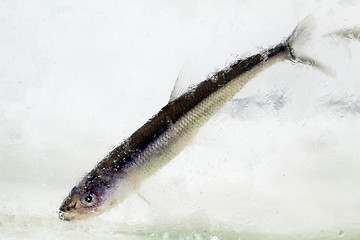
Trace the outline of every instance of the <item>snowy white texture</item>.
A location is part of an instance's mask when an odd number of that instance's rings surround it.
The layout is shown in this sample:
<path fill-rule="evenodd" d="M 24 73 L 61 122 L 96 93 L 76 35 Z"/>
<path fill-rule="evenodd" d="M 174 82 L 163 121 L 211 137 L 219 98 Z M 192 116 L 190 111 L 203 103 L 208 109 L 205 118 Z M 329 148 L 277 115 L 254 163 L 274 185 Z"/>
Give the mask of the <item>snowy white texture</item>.
<path fill-rule="evenodd" d="M 356 39 L 342 39 L 335 36 L 321 37 L 327 33 L 360 25 L 360 2 L 355 0 L 329 1 L 135 1 L 86 1 L 2 0 L 0 7 L 0 239 L 277 239 L 360 239 L 360 193 L 357 186 L 360 181 L 360 94 L 360 42 Z M 222 68 L 238 57 L 245 57 L 274 45 L 285 39 L 307 14 L 313 14 L 317 21 L 316 39 L 302 51 L 333 69 L 337 78 L 331 78 L 309 67 L 286 62 L 275 65 L 255 78 L 217 115 L 205 126 L 191 145 L 169 164 L 143 184 L 139 192 L 147 201 L 134 194 L 117 207 L 99 217 L 77 222 L 63 222 L 57 219 L 57 209 L 74 184 L 103 157 L 166 104 L 177 76 L 181 71 L 186 82 L 200 81 L 206 76 Z"/>

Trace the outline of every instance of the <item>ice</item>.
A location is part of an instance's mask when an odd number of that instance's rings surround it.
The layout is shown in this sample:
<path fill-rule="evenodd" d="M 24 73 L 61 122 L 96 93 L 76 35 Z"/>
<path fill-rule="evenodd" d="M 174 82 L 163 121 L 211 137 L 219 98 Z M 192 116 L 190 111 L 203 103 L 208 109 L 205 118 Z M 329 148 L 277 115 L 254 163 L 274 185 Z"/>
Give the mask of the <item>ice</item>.
<path fill-rule="evenodd" d="M 360 41 L 356 38 L 342 37 L 338 30 L 358 29 L 360 5 L 357 1 L 165 1 L 73 1 L 49 2 L 34 0 L 0 1 L 0 234 L 0 239 L 247 239 L 360 239 L 360 193 L 357 189 L 360 181 L 360 117 L 359 113 L 360 71 Z M 175 81 L 183 66 L 191 63 L 190 77 L 210 74 L 232 62 L 237 57 L 248 56 L 282 41 L 290 34 L 298 22 L 309 14 L 313 14 L 318 24 L 314 41 L 304 51 L 334 71 L 336 78 L 331 77 L 310 67 L 289 62 L 279 63 L 256 77 L 229 104 L 207 123 L 190 145 L 181 154 L 142 185 L 140 189 L 118 206 L 100 216 L 81 221 L 63 222 L 58 219 L 57 211 L 63 199 L 79 179 L 113 148 L 138 128 L 168 102 Z"/>

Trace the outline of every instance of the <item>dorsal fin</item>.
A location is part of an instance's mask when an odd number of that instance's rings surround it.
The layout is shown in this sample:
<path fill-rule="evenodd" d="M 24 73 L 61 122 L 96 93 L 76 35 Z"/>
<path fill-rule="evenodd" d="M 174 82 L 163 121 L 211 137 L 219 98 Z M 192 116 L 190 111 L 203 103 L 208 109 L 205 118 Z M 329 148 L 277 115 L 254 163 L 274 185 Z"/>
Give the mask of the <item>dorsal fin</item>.
<path fill-rule="evenodd" d="M 208 77 L 209 71 L 203 68 L 207 67 L 200 64 L 204 64 L 204 61 L 200 59 L 200 57 L 193 58 L 195 57 L 193 57 L 192 59 L 187 61 L 183 66 L 177 78 L 170 96 L 169 102 L 170 102 L 176 99 L 182 95 L 190 91 L 196 86 L 203 81 Z"/>
<path fill-rule="evenodd" d="M 208 79 L 213 75 L 230 64 L 229 60 L 235 60 L 233 54 L 232 49 L 228 50 L 225 46 L 221 47 L 221 46 L 215 49 L 202 49 L 195 52 L 190 53 L 186 61 L 184 62 L 170 96 L 170 102 L 176 99 L 185 93 L 190 91 L 199 84 L 204 81 Z"/>
<path fill-rule="evenodd" d="M 191 85 L 190 83 L 186 82 L 188 79 L 184 77 L 183 72 L 183 70 L 181 70 L 177 78 L 171 93 L 169 101 L 170 102 L 174 101 L 176 99 L 185 93 L 191 90 L 195 85 L 196 84 Z"/>

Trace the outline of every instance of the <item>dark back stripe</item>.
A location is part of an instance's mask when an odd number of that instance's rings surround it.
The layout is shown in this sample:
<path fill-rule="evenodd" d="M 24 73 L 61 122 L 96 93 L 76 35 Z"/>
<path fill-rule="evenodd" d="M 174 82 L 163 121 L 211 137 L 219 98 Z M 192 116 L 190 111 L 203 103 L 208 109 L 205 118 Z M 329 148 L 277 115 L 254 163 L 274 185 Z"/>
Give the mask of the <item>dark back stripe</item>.
<path fill-rule="evenodd" d="M 217 73 L 208 79 L 200 83 L 192 90 L 184 94 L 168 104 L 164 107 L 154 116 L 120 145 L 113 150 L 89 173 L 88 177 L 96 177 L 104 168 L 109 173 L 108 171 L 120 170 L 140 152 L 144 149 L 165 131 L 169 128 L 170 124 L 174 123 L 191 110 L 203 100 L 213 93 L 224 86 L 232 80 L 268 59 L 273 57 L 280 53 L 286 52 L 287 48 L 285 44 L 280 44 L 275 47 L 263 53 L 254 55 L 243 60 L 238 60 L 227 68 Z"/>

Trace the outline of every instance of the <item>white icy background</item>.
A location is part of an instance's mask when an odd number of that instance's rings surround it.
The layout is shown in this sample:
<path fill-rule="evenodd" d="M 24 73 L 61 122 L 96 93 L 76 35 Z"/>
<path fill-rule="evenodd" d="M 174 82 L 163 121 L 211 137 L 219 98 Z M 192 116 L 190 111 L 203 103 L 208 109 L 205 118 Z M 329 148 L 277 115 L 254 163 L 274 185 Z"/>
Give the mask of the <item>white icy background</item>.
<path fill-rule="evenodd" d="M 360 24 L 360 2 L 355 0 L 331 1 L 159 1 L 89 1 L 1 0 L 0 5 L 0 239 L 250 239 L 360 239 L 360 67 L 360 41 L 352 39 L 321 38 L 321 34 Z M 114 147 L 127 137 L 166 104 L 176 78 L 181 70 L 189 78 L 213 72 L 240 56 L 245 57 L 278 43 L 286 37 L 300 20 L 311 13 L 316 17 L 318 26 L 315 40 L 305 51 L 333 68 L 337 78 L 331 78 L 309 67 L 286 62 L 278 64 L 262 73 L 243 89 L 240 94 L 202 129 L 191 145 L 169 164 L 143 184 L 139 192 L 150 204 L 134 194 L 117 207 L 101 216 L 78 222 L 63 222 L 57 219 L 57 209 L 74 184 Z"/>

